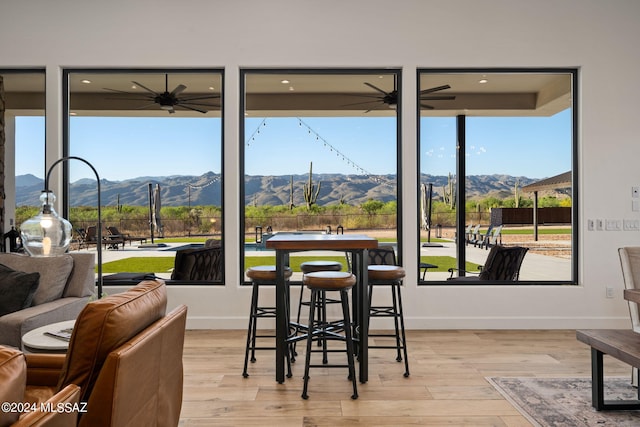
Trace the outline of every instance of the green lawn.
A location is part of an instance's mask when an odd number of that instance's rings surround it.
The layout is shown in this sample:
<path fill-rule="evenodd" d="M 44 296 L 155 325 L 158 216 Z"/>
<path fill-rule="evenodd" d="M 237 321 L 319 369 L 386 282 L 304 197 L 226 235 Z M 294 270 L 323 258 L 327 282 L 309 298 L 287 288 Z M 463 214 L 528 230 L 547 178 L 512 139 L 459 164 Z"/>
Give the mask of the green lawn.
<path fill-rule="evenodd" d="M 174 257 L 132 257 L 103 264 L 103 273 L 108 274 L 122 272 L 168 272 L 174 265 Z M 343 266 L 343 270 L 347 271 L 347 264 L 345 256 L 298 256 L 292 255 L 290 258 L 290 264 L 294 271 L 300 271 L 300 263 L 312 260 L 323 260 L 340 262 Z M 456 267 L 456 262 L 453 257 L 441 256 L 423 256 L 419 261 L 432 264 L 439 266 L 438 268 L 428 270 L 431 272 L 436 271 L 445 272 L 450 268 Z M 249 267 L 260 265 L 273 265 L 275 262 L 275 257 L 249 256 L 245 258 L 245 269 Z M 478 265 L 473 263 L 467 262 L 466 270 L 475 271 Z"/>

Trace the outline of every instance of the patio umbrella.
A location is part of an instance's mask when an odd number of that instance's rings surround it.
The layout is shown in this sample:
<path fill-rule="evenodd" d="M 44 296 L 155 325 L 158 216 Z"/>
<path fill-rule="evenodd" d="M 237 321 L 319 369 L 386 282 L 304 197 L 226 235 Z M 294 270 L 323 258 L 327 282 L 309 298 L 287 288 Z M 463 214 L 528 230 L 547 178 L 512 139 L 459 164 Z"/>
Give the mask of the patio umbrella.
<path fill-rule="evenodd" d="M 421 186 L 421 229 L 426 230 L 429 228 L 430 224 L 429 225 L 430 220 L 427 216 L 428 205 L 427 198 L 427 191 L 426 184 L 422 183 Z"/>
<path fill-rule="evenodd" d="M 154 192 L 152 201 L 153 205 L 152 214 L 152 220 L 153 226 L 157 233 L 159 237 L 163 237 L 163 230 L 161 222 L 161 216 L 160 212 L 161 208 L 161 194 L 160 185 L 157 183 Z"/>

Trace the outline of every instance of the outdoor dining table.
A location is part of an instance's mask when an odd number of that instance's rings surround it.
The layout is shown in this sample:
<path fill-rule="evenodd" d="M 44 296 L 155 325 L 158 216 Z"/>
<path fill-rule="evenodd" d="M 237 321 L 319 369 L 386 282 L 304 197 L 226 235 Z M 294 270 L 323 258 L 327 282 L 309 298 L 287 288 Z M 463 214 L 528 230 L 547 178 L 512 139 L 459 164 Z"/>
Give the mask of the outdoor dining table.
<path fill-rule="evenodd" d="M 368 315 L 369 311 L 368 302 L 368 250 L 379 247 L 377 239 L 364 235 L 344 234 L 276 233 L 266 241 L 266 249 L 275 249 L 276 253 L 276 380 L 279 384 L 284 382 L 285 374 L 285 365 L 289 327 L 289 319 L 287 298 L 289 294 L 284 275 L 284 267 L 289 265 L 289 254 L 293 252 L 312 251 L 338 251 L 351 253 L 352 263 L 352 271 L 356 276 L 357 280 L 352 292 L 354 319 L 354 329 L 358 338 L 359 380 L 363 383 L 368 382 Z"/>

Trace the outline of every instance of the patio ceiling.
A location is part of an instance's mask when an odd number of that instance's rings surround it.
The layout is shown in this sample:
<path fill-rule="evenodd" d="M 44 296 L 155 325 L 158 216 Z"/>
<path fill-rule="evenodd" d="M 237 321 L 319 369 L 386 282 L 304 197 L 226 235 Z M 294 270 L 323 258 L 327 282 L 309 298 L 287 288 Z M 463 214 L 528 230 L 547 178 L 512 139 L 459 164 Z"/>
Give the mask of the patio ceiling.
<path fill-rule="evenodd" d="M 245 84 L 247 89 L 246 114 L 255 117 L 276 116 L 392 116 L 396 112 L 381 101 L 376 104 L 361 104 L 382 94 L 364 83 L 373 85 L 386 92 L 394 91 L 393 73 L 374 74 L 370 73 L 349 74 L 277 72 L 262 73 L 248 73 Z M 421 116 L 452 116 L 464 114 L 475 116 L 550 116 L 571 106 L 571 78 L 569 74 L 533 73 L 424 73 L 420 75 L 419 90 L 445 85 L 452 87 L 432 94 L 437 95 L 454 95 L 456 100 L 429 100 L 422 103 L 432 105 L 434 109 L 421 109 Z M 132 100 L 132 96 L 110 92 L 106 88 L 135 93 L 145 93 L 144 88 L 132 88 L 134 80 L 158 92 L 165 91 L 165 73 L 159 72 L 132 73 L 114 70 L 109 72 L 72 73 L 70 78 L 71 110 L 75 115 L 130 116 L 168 116 L 167 112 L 153 105 L 142 108 L 150 103 L 144 101 Z M 44 76 L 40 74 L 1 73 L 4 77 L 5 95 L 8 110 L 19 110 L 23 113 L 41 111 L 44 107 Z M 193 97 L 220 94 L 222 83 L 221 74 L 213 72 L 190 72 L 186 71 L 169 73 L 168 90 L 172 91 L 179 83 L 187 86 L 182 95 Z M 201 113 L 176 110 L 175 116 L 203 117 Z M 212 109 L 206 116 L 220 116 L 220 110 Z M 202 102 L 220 105 L 219 99 Z"/>

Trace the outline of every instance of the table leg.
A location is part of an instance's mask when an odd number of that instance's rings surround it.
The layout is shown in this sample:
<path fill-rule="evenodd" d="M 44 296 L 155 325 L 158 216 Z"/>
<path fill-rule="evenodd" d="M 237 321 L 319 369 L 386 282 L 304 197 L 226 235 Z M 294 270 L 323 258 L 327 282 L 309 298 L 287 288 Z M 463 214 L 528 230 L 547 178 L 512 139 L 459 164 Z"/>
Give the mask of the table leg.
<path fill-rule="evenodd" d="M 275 329 L 276 341 L 275 345 L 276 381 L 279 383 L 283 383 L 285 379 L 285 362 L 286 340 L 288 332 L 285 298 L 286 298 L 284 268 L 286 262 L 284 251 L 276 250 L 276 288 L 275 292 L 276 318 L 276 325 Z"/>
<path fill-rule="evenodd" d="M 368 250 L 361 250 L 353 252 L 353 270 L 357 277 L 356 287 L 354 289 L 354 317 L 359 339 L 358 346 L 359 374 L 360 382 L 365 384 L 368 380 L 368 325 L 369 317 L 368 288 Z"/>

